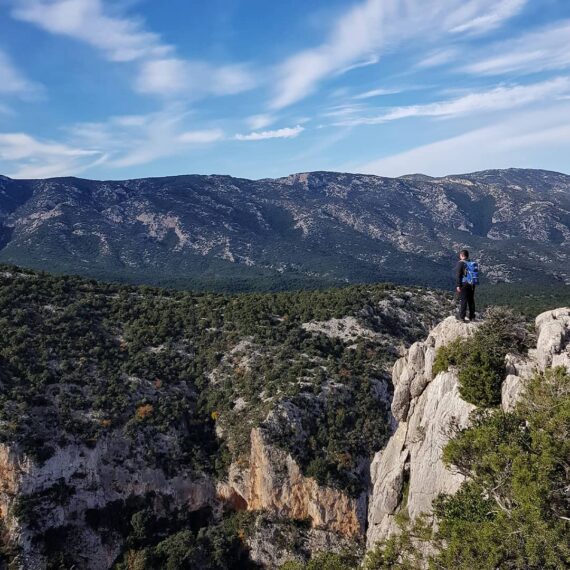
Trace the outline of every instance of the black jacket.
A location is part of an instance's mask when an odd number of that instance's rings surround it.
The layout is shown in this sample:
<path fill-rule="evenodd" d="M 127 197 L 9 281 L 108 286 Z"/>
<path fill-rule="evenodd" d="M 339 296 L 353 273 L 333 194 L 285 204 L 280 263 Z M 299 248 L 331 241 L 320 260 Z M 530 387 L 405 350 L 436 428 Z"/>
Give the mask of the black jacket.
<path fill-rule="evenodd" d="M 462 281 L 466 271 L 466 267 L 465 263 L 461 260 L 460 260 L 456 263 L 454 271 L 455 283 L 456 287 L 461 287 L 463 283 Z"/>

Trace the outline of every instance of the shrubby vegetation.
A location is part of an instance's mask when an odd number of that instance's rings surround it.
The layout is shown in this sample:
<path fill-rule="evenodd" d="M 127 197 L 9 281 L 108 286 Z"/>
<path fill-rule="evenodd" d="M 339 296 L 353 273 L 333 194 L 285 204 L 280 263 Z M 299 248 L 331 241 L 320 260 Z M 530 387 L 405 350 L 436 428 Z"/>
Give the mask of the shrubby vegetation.
<path fill-rule="evenodd" d="M 434 376 L 440 372 L 447 370 L 450 365 L 458 368 L 459 391 L 464 400 L 480 407 L 491 407 L 499 404 L 501 399 L 501 388 L 505 373 L 505 356 L 509 353 L 525 352 L 528 348 L 530 334 L 523 318 L 506 308 L 492 308 L 486 312 L 485 320 L 471 337 L 464 339 L 460 338 L 438 350 L 432 370 Z"/>
<path fill-rule="evenodd" d="M 566 285 L 549 282 L 539 285 L 535 285 L 526 283 L 496 283 L 480 285 L 477 289 L 477 305 L 482 308 L 493 306 L 506 306 L 528 318 L 533 318 L 542 312 L 556 308 L 570 305 L 570 288 Z"/>
<path fill-rule="evenodd" d="M 305 564 L 298 562 L 287 562 L 280 567 L 280 570 L 354 570 L 358 565 L 358 556 L 351 552 L 338 553 L 320 552 L 315 555 L 312 559 Z"/>
<path fill-rule="evenodd" d="M 39 462 L 48 460 L 57 446 L 78 442 L 92 446 L 116 429 L 136 443 L 148 462 L 156 464 L 167 472 L 222 473 L 229 462 L 247 456 L 251 427 L 262 424 L 268 413 L 286 405 L 298 411 L 298 424 L 264 426 L 270 441 L 292 453 L 306 474 L 357 495 L 365 479 L 356 467 L 362 457 L 381 446 L 386 434 L 387 409 L 377 393 L 396 354 L 395 344 L 407 344 L 425 335 L 425 324 L 433 324 L 448 306 L 446 297 L 415 288 L 407 297 L 402 289 L 389 285 L 354 286 L 332 290 L 231 296 L 114 285 L 72 277 L 56 277 L 0 266 L 0 440 L 15 445 Z M 365 561 L 366 570 L 386 568 L 416 569 L 426 550 L 417 546 L 428 539 L 433 547 L 433 568 L 564 568 L 568 559 L 568 442 L 569 430 L 568 375 L 562 371 L 550 372 L 532 382 L 527 397 L 511 415 L 494 410 L 504 372 L 504 353 L 526 350 L 529 333 L 522 320 L 505 310 L 491 312 L 467 346 L 458 342 L 439 352 L 434 371 L 458 365 L 463 397 L 487 409 L 476 416 L 472 427 L 457 434 L 445 450 L 445 460 L 470 477 L 455 497 L 442 496 L 433 507 L 439 531 L 421 521 L 411 524 L 402 517 L 403 533 L 378 546 Z M 121 537 L 128 546 L 116 570 L 156 568 L 247 568 L 244 540 L 251 527 L 247 514 L 214 518 L 207 512 L 192 515 L 167 508 L 157 511 L 154 497 L 152 510 L 144 499 L 108 505 L 109 511 L 88 513 L 88 522 L 104 535 Z M 303 330 L 301 323 L 353 315 L 380 336 L 348 342 Z M 50 504 L 66 504 L 73 491 L 62 481 L 41 492 L 18 501 L 15 512 L 30 520 Z M 58 545 L 65 544 L 74 529 L 61 526 L 43 538 L 53 548 L 52 569 L 70 566 Z M 357 567 L 349 555 L 320 554 L 307 564 L 309 570 Z M 411 316 L 405 323 L 377 308 L 386 299 L 401 305 Z M 13 556 L 8 547 L 1 547 L 0 558 Z"/>
<path fill-rule="evenodd" d="M 422 305 L 429 305 L 407 323 L 399 323 L 376 309 L 381 301 L 401 294 L 403 289 L 390 285 L 354 286 L 330 290 L 232 296 L 114 285 L 73 277 L 57 277 L 4 266 L 0 268 L 0 383 L 0 441 L 16 443 L 20 449 L 40 462 L 49 459 L 56 447 L 79 441 L 91 446 L 112 430 L 120 430 L 143 450 L 147 459 L 172 474 L 183 465 L 196 472 L 222 472 L 230 459 L 247 455 L 251 427 L 261 424 L 269 410 L 285 399 L 310 412 L 303 426 L 311 446 L 304 451 L 282 434 L 275 434 L 274 442 L 294 453 L 307 473 L 315 475 L 321 481 L 354 491 L 360 484 L 354 471 L 360 457 L 376 447 L 385 435 L 386 407 L 374 394 L 376 383 L 386 378 L 396 342 L 409 343 L 425 334 L 425 326 L 439 319 L 447 298 L 419 289 L 400 299 L 412 314 Z M 312 320 L 325 320 L 352 314 L 381 334 L 378 341 L 361 339 L 351 344 L 304 330 L 300 324 Z M 244 354 L 230 352 L 243 340 L 248 343 Z M 216 424 L 224 435 L 223 441 L 215 436 Z M 244 408 L 235 406 L 238 399 L 244 400 Z M 429 303 L 421 300 L 430 294 Z"/>
<path fill-rule="evenodd" d="M 260 567 L 249 559 L 248 550 L 244 542 L 251 532 L 256 514 L 251 512 L 232 513 L 217 522 L 207 515 L 200 517 L 182 510 L 158 519 L 151 508 L 136 511 L 131 517 L 127 527 L 126 540 L 127 547 L 121 561 L 115 564 L 114 570 L 153 570 L 159 568 L 166 570 L 193 570 L 197 568 L 205 570 L 253 570 Z"/>
<path fill-rule="evenodd" d="M 471 427 L 458 431 L 444 450 L 444 461 L 468 477 L 455 495 L 441 495 L 434 504 L 432 515 L 437 523 L 436 531 L 421 518 L 416 524 L 403 524 L 402 533 L 379 544 L 368 556 L 365 565 L 366 570 L 412 570 L 427 562 L 432 569 L 469 570 L 476 568 L 482 570 L 508 569 L 517 570 L 562 570 L 570 567 L 570 498 L 568 492 L 570 482 L 570 374 L 562 367 L 535 376 L 517 407 L 511 414 L 496 410 L 480 410 L 474 415 Z"/>

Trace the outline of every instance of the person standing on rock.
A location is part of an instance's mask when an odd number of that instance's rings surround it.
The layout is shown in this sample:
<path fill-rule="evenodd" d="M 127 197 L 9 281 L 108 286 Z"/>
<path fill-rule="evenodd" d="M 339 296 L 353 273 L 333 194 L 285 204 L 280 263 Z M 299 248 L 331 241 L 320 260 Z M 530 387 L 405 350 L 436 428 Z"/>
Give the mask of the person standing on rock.
<path fill-rule="evenodd" d="M 468 250 L 464 249 L 459 254 L 459 259 L 454 269 L 456 290 L 460 300 L 460 306 L 458 320 L 465 322 L 467 311 L 469 307 L 469 321 L 475 320 L 475 289 L 479 282 L 479 272 L 478 263 L 470 260 Z"/>

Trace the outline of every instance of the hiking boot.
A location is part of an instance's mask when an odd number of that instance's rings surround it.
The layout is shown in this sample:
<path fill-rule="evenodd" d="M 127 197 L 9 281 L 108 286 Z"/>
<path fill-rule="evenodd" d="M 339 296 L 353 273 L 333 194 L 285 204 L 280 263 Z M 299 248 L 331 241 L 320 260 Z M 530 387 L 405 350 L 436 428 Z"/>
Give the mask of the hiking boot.
<path fill-rule="evenodd" d="M 457 321 L 465 323 L 466 322 L 465 318 L 462 318 L 458 316 L 455 317 Z"/>

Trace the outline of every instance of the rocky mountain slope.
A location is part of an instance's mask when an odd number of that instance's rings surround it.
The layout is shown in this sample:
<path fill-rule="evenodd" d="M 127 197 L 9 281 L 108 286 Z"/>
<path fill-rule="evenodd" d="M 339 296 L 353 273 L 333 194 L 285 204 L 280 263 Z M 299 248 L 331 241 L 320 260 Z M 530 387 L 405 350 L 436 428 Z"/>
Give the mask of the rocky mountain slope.
<path fill-rule="evenodd" d="M 103 182 L 71 178 L 40 180 L 13 180 L 0 176 L 0 261 L 70 273 L 135 282 L 232 290 L 281 288 L 351 282 L 388 281 L 447 286 L 450 280 L 450 266 L 459 247 L 475 250 L 487 280 L 539 284 L 570 283 L 568 256 L 570 237 L 570 176 L 539 170 L 510 169 L 436 178 L 416 174 L 395 179 L 375 176 L 321 172 L 297 174 L 281 179 L 248 180 L 222 176 L 186 176 Z"/>
<path fill-rule="evenodd" d="M 91 569 L 156 568 L 274 568 L 289 559 L 303 561 L 319 550 L 362 549 L 365 534 L 369 466 L 374 452 L 382 447 L 390 433 L 391 365 L 402 352 L 452 309 L 447 296 L 424 289 L 374 285 L 310 292 L 224 296 L 111 285 L 77 278 L 51 276 L 6 266 L 0 268 L 0 559 L 25 570 L 66 567 Z"/>

